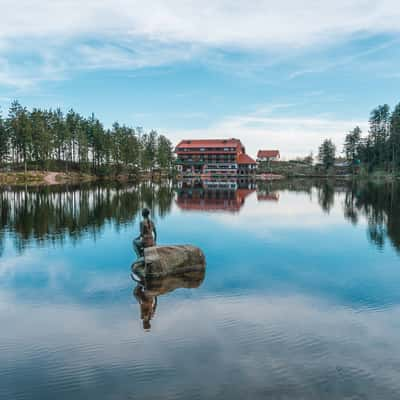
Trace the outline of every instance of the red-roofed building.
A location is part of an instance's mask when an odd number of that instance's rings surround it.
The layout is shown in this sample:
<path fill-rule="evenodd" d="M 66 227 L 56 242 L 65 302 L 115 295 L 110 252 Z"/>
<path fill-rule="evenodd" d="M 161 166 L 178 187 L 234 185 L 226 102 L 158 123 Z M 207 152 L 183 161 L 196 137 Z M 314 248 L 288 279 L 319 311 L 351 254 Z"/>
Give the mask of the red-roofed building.
<path fill-rule="evenodd" d="M 257 154 L 257 161 L 261 162 L 264 161 L 279 161 L 280 157 L 280 153 L 279 150 L 259 150 Z"/>
<path fill-rule="evenodd" d="M 246 154 L 242 153 L 237 156 L 238 171 L 238 175 L 250 175 L 255 173 L 257 166 L 257 164 L 255 160 Z"/>
<path fill-rule="evenodd" d="M 177 158 L 176 162 L 178 169 L 182 174 L 189 175 L 221 176 L 230 176 L 245 175 L 254 173 L 256 168 L 256 162 L 250 157 L 246 155 L 245 148 L 239 139 L 230 138 L 232 139 L 217 139 L 195 140 L 183 140 L 176 146 L 175 151 Z"/>

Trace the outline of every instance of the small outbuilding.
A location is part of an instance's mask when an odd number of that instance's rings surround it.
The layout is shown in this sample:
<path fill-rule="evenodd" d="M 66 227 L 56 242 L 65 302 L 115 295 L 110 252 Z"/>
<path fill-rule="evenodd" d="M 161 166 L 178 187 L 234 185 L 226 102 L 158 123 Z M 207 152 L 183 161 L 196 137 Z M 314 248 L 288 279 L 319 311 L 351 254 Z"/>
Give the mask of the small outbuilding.
<path fill-rule="evenodd" d="M 279 161 L 280 159 L 280 154 L 279 150 L 259 150 L 257 154 L 257 162 L 272 161 Z"/>

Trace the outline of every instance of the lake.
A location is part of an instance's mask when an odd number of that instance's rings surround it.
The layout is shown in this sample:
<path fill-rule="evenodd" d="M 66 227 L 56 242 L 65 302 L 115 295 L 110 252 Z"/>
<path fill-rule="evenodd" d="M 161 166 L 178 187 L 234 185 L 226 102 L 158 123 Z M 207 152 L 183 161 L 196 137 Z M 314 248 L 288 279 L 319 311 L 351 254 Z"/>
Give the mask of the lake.
<path fill-rule="evenodd" d="M 246 399 L 400 399 L 400 185 L 297 180 L 256 185 L 245 181 L 227 184 L 222 182 L 194 182 L 129 185 L 100 184 L 39 188 L 1 189 L 0 197 L 0 399 L 7 399 Z M 130 241 L 137 235 L 140 211 L 143 206 L 151 208 L 159 235 L 159 244 L 194 244 L 204 251 L 207 263 L 205 276 L 167 280 L 152 289 L 139 287 L 130 277 L 130 267 L 135 258 Z"/>

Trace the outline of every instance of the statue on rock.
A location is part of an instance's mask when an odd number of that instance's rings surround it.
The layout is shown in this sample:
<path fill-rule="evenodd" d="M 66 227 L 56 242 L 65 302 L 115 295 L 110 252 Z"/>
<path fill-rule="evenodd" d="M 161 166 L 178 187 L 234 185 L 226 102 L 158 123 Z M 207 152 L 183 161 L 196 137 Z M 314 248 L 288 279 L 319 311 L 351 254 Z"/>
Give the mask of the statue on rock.
<path fill-rule="evenodd" d="M 149 218 L 150 212 L 146 207 L 142 212 L 143 219 L 140 223 L 140 234 L 133 242 L 134 249 L 138 258 L 131 266 L 132 272 L 132 279 L 140 282 L 149 277 L 157 278 L 172 275 L 177 275 L 194 271 L 205 271 L 205 256 L 201 249 L 192 245 L 172 245 L 160 246 L 156 245 L 157 237 L 157 233 L 154 222 Z"/>
<path fill-rule="evenodd" d="M 144 256 L 144 248 L 155 246 L 157 241 L 157 233 L 156 228 L 154 222 L 150 218 L 150 212 L 148 208 L 144 208 L 142 211 L 142 215 L 143 219 L 140 223 L 140 233 L 138 237 L 133 241 L 133 246 L 137 256 L 139 259 Z"/>

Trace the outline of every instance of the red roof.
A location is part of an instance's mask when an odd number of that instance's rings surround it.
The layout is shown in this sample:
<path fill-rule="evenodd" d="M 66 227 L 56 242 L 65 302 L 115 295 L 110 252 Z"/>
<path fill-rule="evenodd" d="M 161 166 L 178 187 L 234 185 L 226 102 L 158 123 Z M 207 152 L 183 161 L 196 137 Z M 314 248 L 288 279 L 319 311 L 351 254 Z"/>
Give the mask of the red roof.
<path fill-rule="evenodd" d="M 209 139 L 183 140 L 176 146 L 176 150 L 181 147 L 184 148 L 197 148 L 206 147 L 217 148 L 234 147 L 236 148 L 240 146 L 242 147 L 241 140 L 232 138 L 230 139 Z"/>
<path fill-rule="evenodd" d="M 244 199 L 255 191 L 255 189 L 248 189 L 240 188 L 236 190 L 237 196 L 242 199 Z"/>
<path fill-rule="evenodd" d="M 242 153 L 238 155 L 237 159 L 237 163 L 240 164 L 256 164 L 256 161 L 246 154 Z"/>
<path fill-rule="evenodd" d="M 281 156 L 279 150 L 259 150 L 257 156 L 257 158 L 273 158 Z"/>

